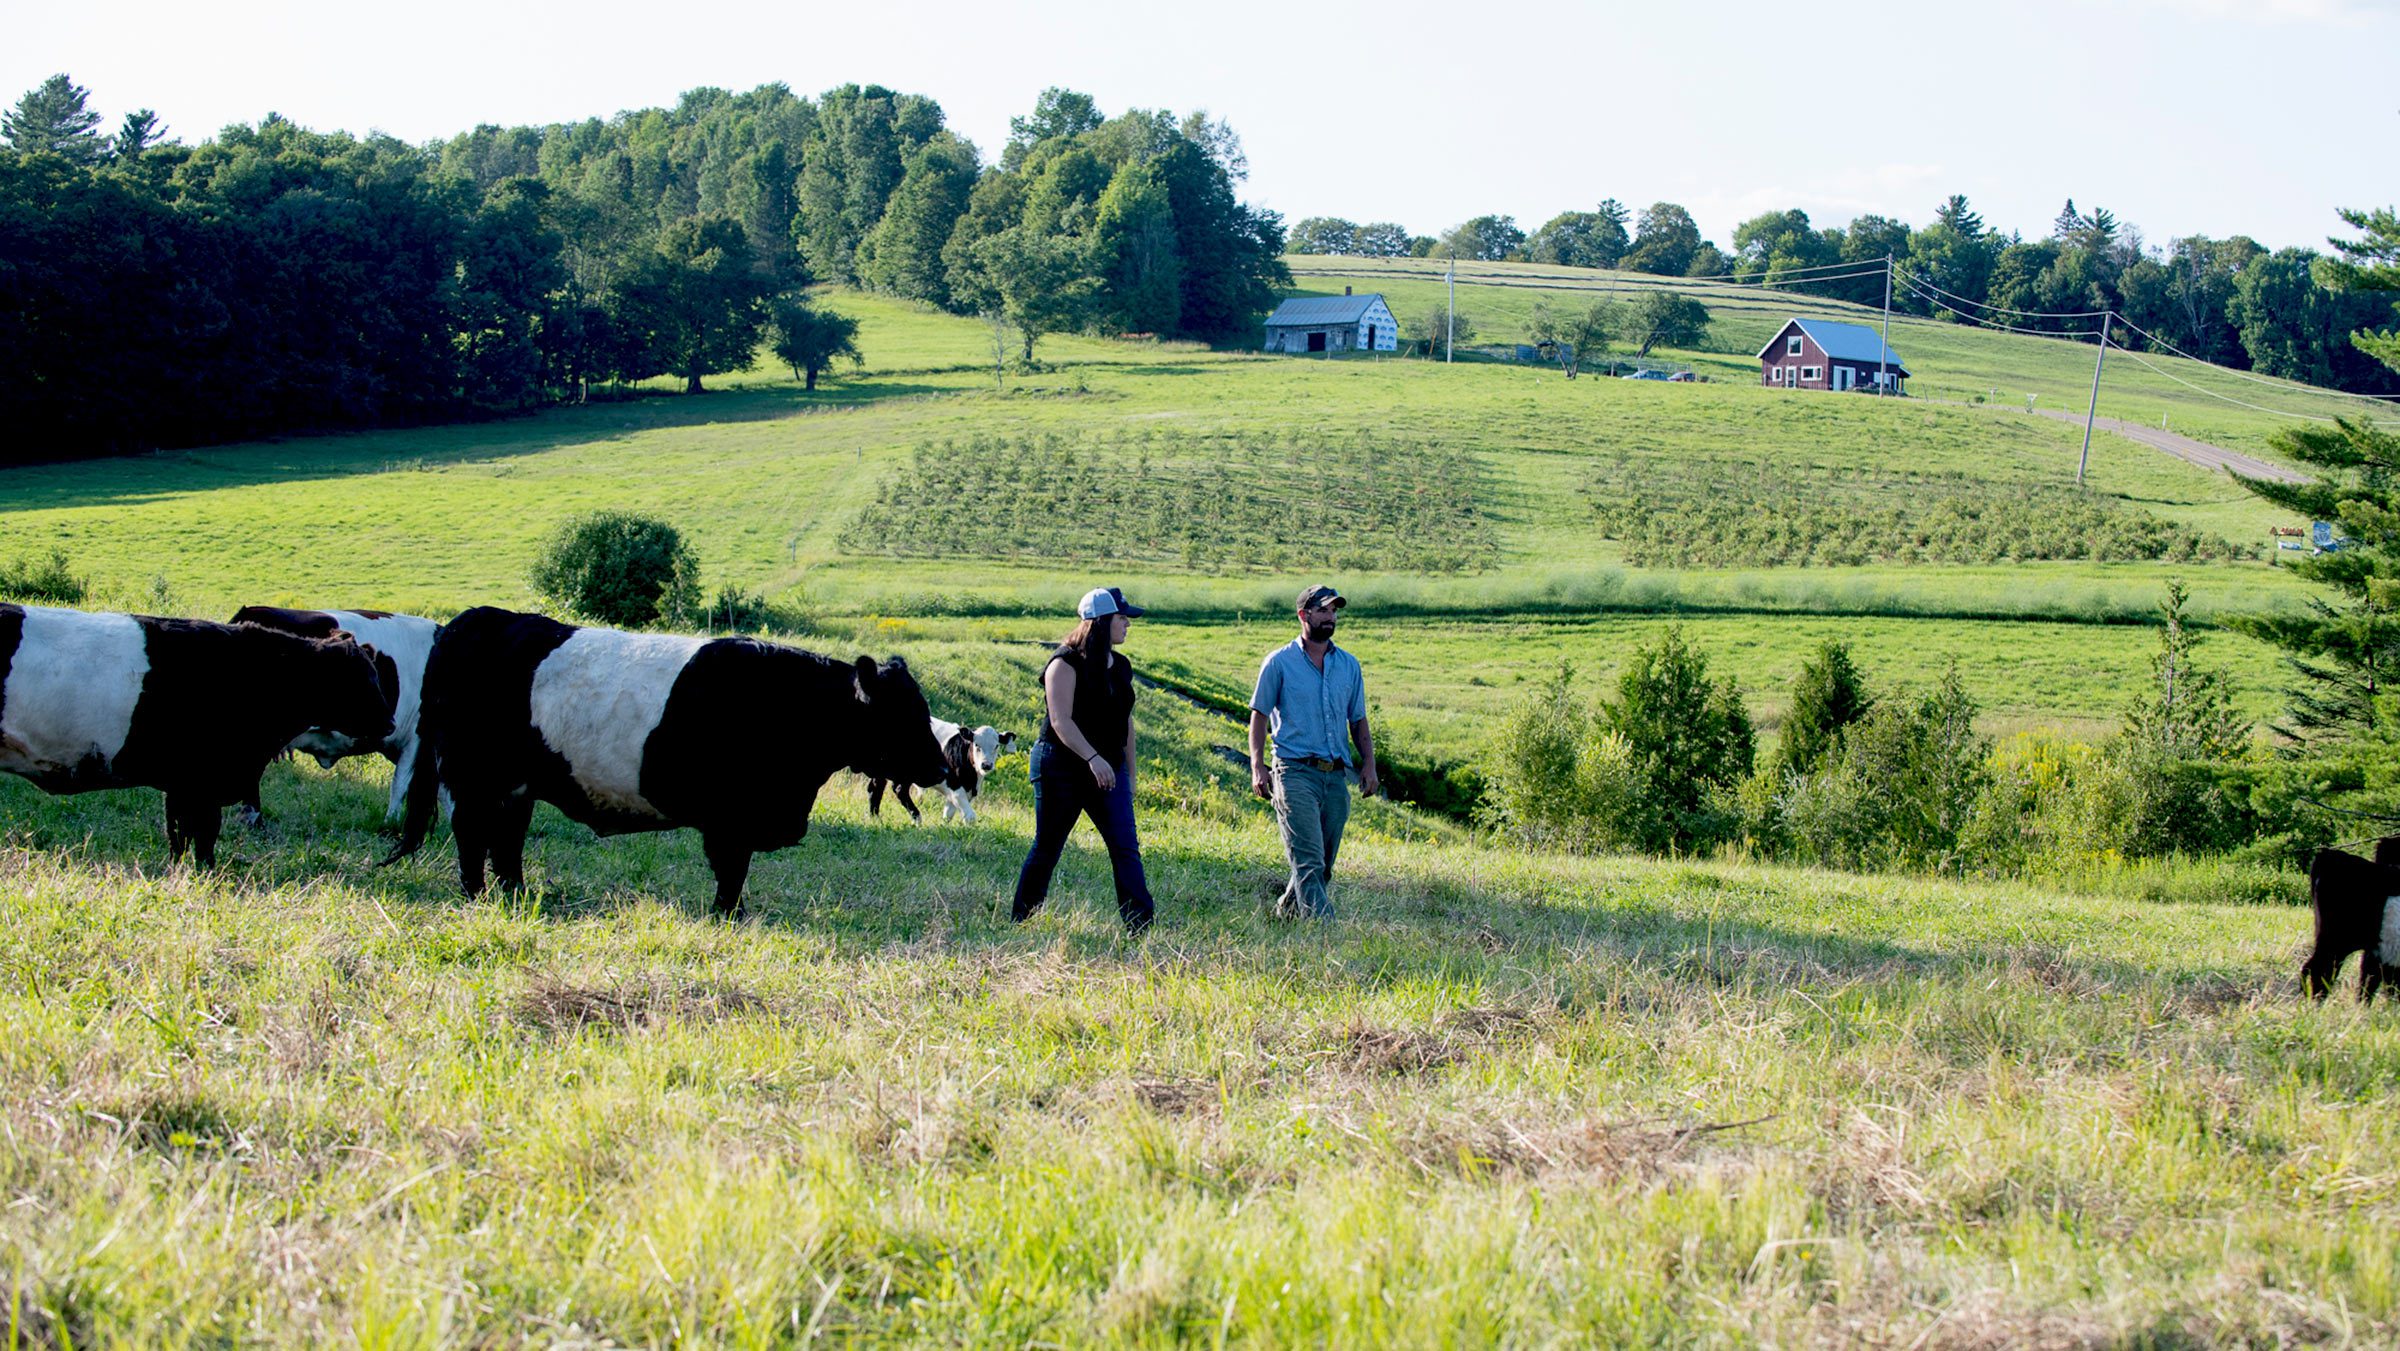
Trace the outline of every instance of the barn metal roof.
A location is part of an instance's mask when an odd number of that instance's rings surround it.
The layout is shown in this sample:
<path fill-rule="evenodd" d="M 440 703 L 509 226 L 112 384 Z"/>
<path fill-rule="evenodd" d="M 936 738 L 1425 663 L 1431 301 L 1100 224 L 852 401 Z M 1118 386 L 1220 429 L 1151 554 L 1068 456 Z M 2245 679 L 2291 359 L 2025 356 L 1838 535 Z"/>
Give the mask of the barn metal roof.
<path fill-rule="evenodd" d="M 1380 292 L 1354 296 L 1293 298 L 1285 300 L 1265 319 L 1266 326 L 1335 326 L 1362 322 L 1372 307 L 1384 299 Z"/>
<path fill-rule="evenodd" d="M 1889 351 L 1889 364 L 1905 376 L 1912 375 L 1896 350 L 1885 347 L 1877 330 L 1861 325 L 1818 319 L 1793 318 L 1756 354 L 1762 359 L 1783 336 L 1786 328 L 1796 325 L 1825 352 L 1828 358 L 1875 365 L 1883 360 L 1883 352 Z"/>

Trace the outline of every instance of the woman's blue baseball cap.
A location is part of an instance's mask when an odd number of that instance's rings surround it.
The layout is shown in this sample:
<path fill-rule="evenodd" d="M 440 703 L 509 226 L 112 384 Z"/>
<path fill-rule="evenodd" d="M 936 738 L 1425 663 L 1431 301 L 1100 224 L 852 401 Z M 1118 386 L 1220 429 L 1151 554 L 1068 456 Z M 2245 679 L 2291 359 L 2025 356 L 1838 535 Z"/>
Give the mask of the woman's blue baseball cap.
<path fill-rule="evenodd" d="M 1128 602 L 1120 587 L 1097 588 L 1085 594 L 1078 605 L 1079 618 L 1088 620 L 1120 614 L 1130 618 L 1141 618 L 1147 611 Z"/>

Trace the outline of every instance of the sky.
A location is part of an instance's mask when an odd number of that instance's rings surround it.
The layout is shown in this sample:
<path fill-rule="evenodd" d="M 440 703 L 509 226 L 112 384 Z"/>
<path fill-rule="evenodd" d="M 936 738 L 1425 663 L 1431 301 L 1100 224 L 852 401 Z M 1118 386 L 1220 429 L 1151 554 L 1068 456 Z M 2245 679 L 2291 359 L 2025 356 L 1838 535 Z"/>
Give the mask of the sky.
<path fill-rule="evenodd" d="M 2340 207 L 2388 206 L 2400 198 L 2400 0 L 1920 0 L 1887 8 L 1789 3 L 1641 4 L 1136 4 L 918 0 L 895 6 L 583 3 L 573 7 L 421 0 L 408 5 L 122 0 L 106 5 L 12 5 L 0 54 L 0 101 L 67 72 L 109 121 L 146 106 L 187 142 L 274 111 L 308 127 L 434 141 L 483 123 L 544 124 L 673 103 L 684 89 L 784 83 L 805 96 L 851 81 L 930 95 L 990 160 L 1045 86 L 1081 89 L 1110 114 L 1131 107 L 1209 110 L 1241 135 L 1250 163 L 1244 199 L 1284 214 L 1396 222 L 1425 235 L 1485 213 L 1513 215 L 1524 229 L 1604 199 L 1681 202 L 1720 246 L 1749 215 L 1797 206 L 1823 227 L 1872 211 L 1923 226 L 1949 193 L 1963 193 L 1994 228 L 2043 236 L 2065 200 L 2110 210 L 2155 242 L 2196 233 L 2322 248 Z"/>

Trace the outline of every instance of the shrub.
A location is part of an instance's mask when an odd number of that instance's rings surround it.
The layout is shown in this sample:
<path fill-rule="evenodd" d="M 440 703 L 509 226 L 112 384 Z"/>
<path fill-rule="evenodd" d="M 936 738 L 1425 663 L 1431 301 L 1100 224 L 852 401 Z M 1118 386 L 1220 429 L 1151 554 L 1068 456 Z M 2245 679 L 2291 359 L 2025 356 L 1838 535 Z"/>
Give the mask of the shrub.
<path fill-rule="evenodd" d="M 1493 826 L 1529 843 L 1575 850 L 1614 848 L 1658 852 L 1701 850 L 1734 838 L 1743 819 L 1733 791 L 1750 769 L 1754 735 L 1733 681 L 1710 681 L 1705 658 L 1684 645 L 1679 629 L 1670 629 L 1656 645 L 1638 650 L 1619 681 L 1617 695 L 1586 711 L 1574 699 L 1572 667 L 1562 666 L 1507 717 L 1486 751 L 1484 818 Z"/>
<path fill-rule="evenodd" d="M 26 559 L 0 565 L 0 598 L 24 602 L 43 602 L 66 605 L 80 604 L 88 591 L 86 581 L 71 574 L 65 553 L 54 548 L 45 560 L 38 562 Z"/>
<path fill-rule="evenodd" d="M 1790 711 L 1785 720 L 1774 769 L 1803 775 L 1812 771 L 1838 747 L 1842 731 L 1866 715 L 1874 704 L 1844 642 L 1828 639 L 1803 666 L 1796 680 Z"/>
<path fill-rule="evenodd" d="M 1629 825 L 1640 848 L 1655 852 L 1701 848 L 1734 837 L 1741 823 L 1728 795 L 1751 770 L 1755 744 L 1754 731 L 1733 680 L 1711 681 L 1706 657 L 1686 645 L 1679 626 L 1670 626 L 1655 644 L 1636 649 L 1619 679 L 1617 696 L 1598 705 L 1597 725 L 1621 739 L 1641 793 Z"/>
<path fill-rule="evenodd" d="M 729 586 L 719 588 L 701 616 L 704 626 L 713 631 L 749 633 L 795 634 L 807 631 L 806 619 L 794 610 L 768 601 L 763 594 Z"/>
<path fill-rule="evenodd" d="M 1742 801 L 1749 814 L 1748 833 L 1753 840 L 1772 844 L 1800 861 L 1853 869 L 1963 870 L 1962 845 L 1992 777 L 1990 740 L 1974 730 L 1977 708 L 1952 667 L 1932 691 L 1915 700 L 1887 699 L 1846 730 L 1836 751 L 1810 773 L 1784 775 L 1779 783 L 1745 785 Z"/>
<path fill-rule="evenodd" d="M 638 629 L 662 623 L 687 623 L 698 616 L 698 568 L 694 556 L 675 528 L 661 521 L 624 512 L 606 511 L 567 520 L 547 545 L 531 572 L 530 582 L 538 593 L 588 621 Z"/>

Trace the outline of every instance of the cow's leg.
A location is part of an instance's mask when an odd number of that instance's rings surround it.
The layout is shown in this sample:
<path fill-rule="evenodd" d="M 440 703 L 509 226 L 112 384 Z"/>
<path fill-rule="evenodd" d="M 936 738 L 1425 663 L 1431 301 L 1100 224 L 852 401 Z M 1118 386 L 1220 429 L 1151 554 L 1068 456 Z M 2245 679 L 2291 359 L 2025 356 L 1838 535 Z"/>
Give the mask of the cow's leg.
<path fill-rule="evenodd" d="M 963 824 L 972 826 L 976 819 L 972 795 L 962 790 L 953 790 L 950 795 L 950 805 L 954 806 Z M 945 815 L 946 820 L 949 814 L 946 810 Z"/>
<path fill-rule="evenodd" d="M 193 845 L 196 864 L 203 869 L 213 869 L 216 864 L 216 845 L 222 830 L 224 808 L 216 799 L 188 802 L 185 831 Z"/>
<path fill-rule="evenodd" d="M 165 831 L 170 865 L 180 862 L 186 850 L 187 842 L 184 831 L 183 804 L 175 794 L 168 794 L 165 799 L 164 810 Z"/>
<path fill-rule="evenodd" d="M 2361 954 L 2360 965 L 2359 998 L 2362 1003 L 2372 1004 L 2381 988 L 2387 973 L 2385 965 L 2380 961 L 2375 951 L 2371 949 Z"/>
<path fill-rule="evenodd" d="M 240 820 L 247 829 L 259 829 L 265 822 L 262 800 L 262 787 L 264 771 L 263 767 L 260 775 L 252 780 L 240 804 Z"/>
<path fill-rule="evenodd" d="M 513 896 L 525 891 L 524 854 L 534 801 L 530 793 L 506 801 L 496 810 L 490 844 L 493 872 L 501 887 Z"/>
<path fill-rule="evenodd" d="M 398 757 L 393 758 L 394 769 L 386 816 L 387 823 L 398 823 L 404 819 L 408 791 L 413 777 L 421 742 L 412 737 Z"/>
<path fill-rule="evenodd" d="M 714 872 L 717 884 L 713 913 L 722 917 L 741 919 L 745 913 L 742 894 L 754 852 L 750 848 L 719 837 L 703 834 L 704 852 Z"/>
<path fill-rule="evenodd" d="M 460 880 L 463 893 L 470 898 L 480 895 L 486 886 L 485 859 L 490 847 L 493 807 L 491 803 L 458 797 L 453 803 L 452 828 L 458 855 Z"/>
<path fill-rule="evenodd" d="M 922 814 L 913 797 L 913 791 L 909 784 L 895 782 L 893 786 L 894 797 L 909 814 L 913 823 L 922 824 Z"/>
<path fill-rule="evenodd" d="M 868 793 L 871 818 L 879 818 L 883 795 L 887 785 L 884 779 L 871 777 L 868 782 Z"/>

